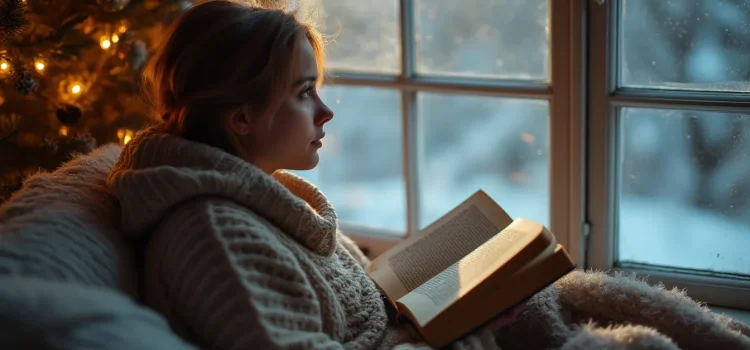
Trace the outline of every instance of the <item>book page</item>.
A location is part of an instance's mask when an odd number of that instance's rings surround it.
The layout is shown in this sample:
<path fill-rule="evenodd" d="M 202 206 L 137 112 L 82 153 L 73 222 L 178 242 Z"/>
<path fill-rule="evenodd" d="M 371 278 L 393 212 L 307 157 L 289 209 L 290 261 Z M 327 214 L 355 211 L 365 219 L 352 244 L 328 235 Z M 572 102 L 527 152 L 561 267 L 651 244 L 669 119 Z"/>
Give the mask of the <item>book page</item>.
<path fill-rule="evenodd" d="M 397 299 L 438 274 L 477 248 L 510 224 L 512 220 L 504 210 L 482 191 L 478 191 L 467 200 L 426 228 L 385 253 L 373 261 L 369 272 L 370 276 L 389 298 Z"/>
<path fill-rule="evenodd" d="M 552 253 L 556 243 L 553 236 L 541 225 L 527 220 L 519 219 L 503 231 L 469 254 L 401 298 L 398 302 L 407 306 L 413 316 L 420 325 L 424 325 L 491 275 L 496 274 L 502 269 L 506 267 L 511 260 L 517 260 L 515 266 L 508 266 L 505 274 L 509 276 L 520 268 L 543 255 L 548 255 Z"/>

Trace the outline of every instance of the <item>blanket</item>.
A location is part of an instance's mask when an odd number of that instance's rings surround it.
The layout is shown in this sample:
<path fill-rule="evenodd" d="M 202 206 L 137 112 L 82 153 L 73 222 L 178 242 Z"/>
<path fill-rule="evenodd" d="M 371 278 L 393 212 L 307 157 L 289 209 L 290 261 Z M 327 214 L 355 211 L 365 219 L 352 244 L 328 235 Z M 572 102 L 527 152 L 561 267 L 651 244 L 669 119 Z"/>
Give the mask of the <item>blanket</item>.
<path fill-rule="evenodd" d="M 677 289 L 668 290 L 662 285 L 651 286 L 635 275 L 626 273 L 576 270 L 567 275 L 529 300 L 524 310 L 513 324 L 501 330 L 497 337 L 498 343 L 503 350 L 518 349 L 559 349 L 566 350 L 599 349 L 605 350 L 634 349 L 672 350 L 681 349 L 750 349 L 750 330 L 747 326 L 725 315 L 712 312 L 708 307 L 689 298 L 684 291 Z"/>

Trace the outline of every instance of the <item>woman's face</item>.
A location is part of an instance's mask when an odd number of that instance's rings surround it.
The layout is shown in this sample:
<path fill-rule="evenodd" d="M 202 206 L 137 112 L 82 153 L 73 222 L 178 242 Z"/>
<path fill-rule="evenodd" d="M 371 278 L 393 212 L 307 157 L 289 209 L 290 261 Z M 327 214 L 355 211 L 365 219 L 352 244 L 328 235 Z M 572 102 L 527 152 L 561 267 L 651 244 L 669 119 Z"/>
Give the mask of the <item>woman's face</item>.
<path fill-rule="evenodd" d="M 245 135 L 237 135 L 245 159 L 269 174 L 279 169 L 306 170 L 314 168 L 319 162 L 318 150 L 323 146 L 322 141 L 324 135 L 323 126 L 333 118 L 333 112 L 321 101 L 316 88 L 318 65 L 313 49 L 305 36 L 300 36 L 296 43 L 299 54 L 295 63 L 297 75 L 293 80 L 292 85 L 274 116 L 271 128 L 259 127 L 257 122 L 247 121 L 250 125 Z M 237 118 L 233 116 L 230 120 L 230 127 L 237 133 Z"/>

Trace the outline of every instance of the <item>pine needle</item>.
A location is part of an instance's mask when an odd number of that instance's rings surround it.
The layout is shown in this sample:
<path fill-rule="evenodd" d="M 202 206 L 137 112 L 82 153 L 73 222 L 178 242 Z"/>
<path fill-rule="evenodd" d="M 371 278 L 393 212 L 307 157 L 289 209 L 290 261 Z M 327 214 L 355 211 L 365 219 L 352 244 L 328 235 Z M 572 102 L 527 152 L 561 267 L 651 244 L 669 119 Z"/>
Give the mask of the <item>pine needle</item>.
<path fill-rule="evenodd" d="M 22 0 L 0 0 L 0 45 L 4 44 L 6 40 L 21 33 L 28 24 L 28 22 L 25 16 L 24 4 Z"/>

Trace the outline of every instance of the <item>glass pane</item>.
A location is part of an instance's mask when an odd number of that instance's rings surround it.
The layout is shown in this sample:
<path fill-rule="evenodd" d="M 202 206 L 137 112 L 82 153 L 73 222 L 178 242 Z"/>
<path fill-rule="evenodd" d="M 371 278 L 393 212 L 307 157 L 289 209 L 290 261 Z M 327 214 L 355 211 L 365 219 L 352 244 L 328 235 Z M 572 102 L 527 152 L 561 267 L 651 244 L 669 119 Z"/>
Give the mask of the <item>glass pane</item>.
<path fill-rule="evenodd" d="M 546 101 L 536 100 L 422 93 L 418 95 L 418 122 L 422 136 L 418 141 L 423 153 L 419 155 L 419 224 L 422 229 L 450 210 L 481 188 L 505 209 L 511 217 L 523 217 L 549 225 L 549 152 L 548 107 Z"/>
<path fill-rule="evenodd" d="M 750 142 L 750 115 L 728 113 L 631 108 L 621 110 L 619 158 L 619 189 L 618 248 L 620 261 L 731 273 L 750 274 L 750 256 L 746 253 L 750 243 Z"/>
<path fill-rule="evenodd" d="M 346 0 L 311 0 L 311 4 L 319 21 L 319 29 L 328 41 L 326 48 L 328 57 L 327 68 L 333 70 L 372 73 L 385 73 L 396 74 L 400 72 L 401 62 L 399 0 L 358 1 Z"/>
<path fill-rule="evenodd" d="M 341 222 L 347 222 L 402 232 L 406 232 L 406 202 L 405 185 L 403 177 L 402 138 L 400 110 L 400 93 L 395 90 L 334 86 L 326 86 L 321 91 L 321 98 L 335 111 L 335 117 L 325 128 L 326 134 L 323 147 L 320 151 L 320 164 L 311 171 L 296 172 L 321 188 L 334 206 Z"/>
<path fill-rule="evenodd" d="M 670 89 L 734 91 L 750 91 L 750 60 L 746 58 L 750 51 L 747 43 L 750 38 L 750 0 L 703 0 L 681 1 L 647 0 L 622 0 L 620 38 L 621 52 L 620 83 L 625 86 Z"/>
<path fill-rule="evenodd" d="M 549 42 L 549 0 L 415 0 L 415 31 L 417 70 L 422 74 L 448 76 L 464 76 L 513 79 L 548 80 Z"/>

